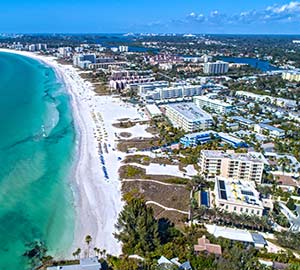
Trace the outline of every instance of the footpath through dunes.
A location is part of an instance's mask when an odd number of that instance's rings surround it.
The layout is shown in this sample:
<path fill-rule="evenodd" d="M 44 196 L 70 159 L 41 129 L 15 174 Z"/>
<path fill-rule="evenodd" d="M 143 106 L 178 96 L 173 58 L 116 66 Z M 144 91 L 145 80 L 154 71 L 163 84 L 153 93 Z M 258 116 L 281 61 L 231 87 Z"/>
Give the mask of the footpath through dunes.
<path fill-rule="evenodd" d="M 129 194 L 138 195 L 138 196 L 142 195 L 148 205 L 154 209 L 154 213 L 156 218 L 167 218 L 173 222 L 173 223 L 178 224 L 185 222 L 188 216 L 189 208 L 190 192 L 185 185 L 166 183 L 157 180 L 141 179 L 122 179 L 122 191 L 124 195 Z"/>
<path fill-rule="evenodd" d="M 136 177 L 132 175 L 128 178 L 122 178 L 122 190 L 123 196 L 129 194 L 141 196 L 145 199 L 146 203 L 152 207 L 157 218 L 169 218 L 173 223 L 178 224 L 184 222 L 188 216 L 190 196 L 190 192 L 187 187 L 188 179 L 181 178 L 170 175 L 156 175 L 138 174 L 143 178 Z M 122 166 L 121 168 L 121 176 L 127 175 L 122 171 Z"/>

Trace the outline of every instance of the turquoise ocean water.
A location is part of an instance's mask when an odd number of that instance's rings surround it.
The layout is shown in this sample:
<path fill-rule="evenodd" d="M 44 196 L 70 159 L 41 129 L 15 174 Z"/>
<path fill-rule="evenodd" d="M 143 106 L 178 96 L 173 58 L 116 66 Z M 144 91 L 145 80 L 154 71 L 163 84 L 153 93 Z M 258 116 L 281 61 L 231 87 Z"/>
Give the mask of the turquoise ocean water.
<path fill-rule="evenodd" d="M 69 176 L 75 149 L 75 135 L 69 98 L 65 91 L 64 85 L 60 82 L 52 69 L 32 59 L 14 54 L 0 53 L 0 270 L 11 270 L 26 269 L 26 260 L 22 255 L 26 249 L 26 244 L 36 240 L 44 241 L 51 254 L 63 253 L 72 244 L 74 227 L 74 209 L 72 204 L 73 200 L 71 190 L 69 186 Z"/>

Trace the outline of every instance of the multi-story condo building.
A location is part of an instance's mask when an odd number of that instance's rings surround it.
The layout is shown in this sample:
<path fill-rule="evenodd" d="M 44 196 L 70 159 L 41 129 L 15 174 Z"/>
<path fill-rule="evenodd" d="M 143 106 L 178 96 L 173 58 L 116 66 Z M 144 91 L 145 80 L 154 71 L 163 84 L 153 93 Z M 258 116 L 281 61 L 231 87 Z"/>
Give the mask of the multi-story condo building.
<path fill-rule="evenodd" d="M 61 58 L 70 57 L 72 56 L 73 49 L 70 47 L 60 47 L 57 49 L 58 53 L 58 57 L 63 57 Z"/>
<path fill-rule="evenodd" d="M 197 85 L 184 85 L 182 86 L 177 86 L 169 87 L 157 88 L 151 91 L 147 91 L 147 93 L 141 95 L 142 98 L 147 101 L 155 101 L 159 100 L 161 101 L 171 99 L 186 98 L 190 98 L 196 95 L 201 95 L 203 90 L 201 86 Z"/>
<path fill-rule="evenodd" d="M 213 178 L 216 176 L 220 176 L 228 178 L 238 179 L 243 180 L 254 181 L 257 183 L 261 183 L 265 160 L 262 154 L 254 152 L 252 153 L 235 153 L 232 151 L 227 151 L 227 152 L 215 150 L 202 150 L 200 154 L 200 168 L 201 172 L 206 173 L 208 178 Z"/>
<path fill-rule="evenodd" d="M 128 46 L 119 46 L 119 51 L 122 52 L 128 52 L 129 49 Z"/>
<path fill-rule="evenodd" d="M 285 130 L 278 128 L 267 124 L 259 123 L 261 124 L 256 124 L 254 127 L 254 131 L 260 134 L 268 135 L 274 138 L 284 138 L 285 136 Z"/>
<path fill-rule="evenodd" d="M 211 75 L 218 74 L 223 74 L 228 72 L 229 67 L 229 63 L 221 61 L 216 61 L 218 62 L 208 62 L 204 64 L 204 67 L 203 72 L 206 74 L 213 74 Z"/>
<path fill-rule="evenodd" d="M 214 191 L 215 197 L 215 206 L 218 208 L 231 213 L 241 214 L 262 216 L 263 212 L 263 204 L 260 198 L 259 194 L 255 188 L 254 183 L 238 179 L 231 179 L 217 176 L 215 180 L 215 187 Z"/>
<path fill-rule="evenodd" d="M 28 46 L 28 50 L 32 52 L 36 51 L 36 45 L 34 44 L 32 44 Z"/>
<path fill-rule="evenodd" d="M 233 109 L 235 107 L 230 104 L 216 99 L 212 99 L 207 96 L 196 96 L 193 98 L 193 102 L 199 107 L 203 109 L 204 108 L 208 108 L 215 111 L 216 112 L 224 114 L 228 113 L 233 110 Z"/>
<path fill-rule="evenodd" d="M 231 117 L 231 119 L 239 124 L 240 126 L 249 128 L 253 128 L 255 124 L 255 122 L 249 119 L 245 118 L 241 116 L 233 116 L 235 117 Z"/>
<path fill-rule="evenodd" d="M 156 79 L 152 76 L 130 76 L 132 77 L 127 77 L 122 79 L 116 80 L 110 80 L 109 84 L 111 88 L 119 90 L 125 89 L 129 84 L 138 83 L 149 83 L 155 80 Z"/>
<path fill-rule="evenodd" d="M 282 78 L 285 80 L 291 81 L 300 82 L 300 70 L 296 70 L 298 71 L 291 71 L 283 72 L 282 74 Z"/>
<path fill-rule="evenodd" d="M 268 95 L 261 95 L 249 92 L 243 91 L 236 91 L 235 94 L 237 96 L 243 97 L 247 99 L 256 100 L 256 101 L 268 103 L 273 104 L 280 107 L 293 108 L 297 106 L 297 101 L 295 100 L 282 98 L 270 96 Z"/>
<path fill-rule="evenodd" d="M 205 130 L 210 128 L 213 124 L 213 120 L 211 115 L 200 109 L 191 102 L 187 103 L 176 103 L 170 104 L 165 106 L 166 111 L 165 112 L 167 116 L 174 126 L 179 127 L 183 129 L 188 132 L 192 132 L 198 130 Z"/>
<path fill-rule="evenodd" d="M 73 64 L 75 67 L 79 67 L 85 69 L 83 68 L 88 68 L 88 65 L 91 64 L 96 63 L 96 54 L 78 54 L 73 56 Z"/>
<path fill-rule="evenodd" d="M 36 44 L 36 50 L 38 51 L 47 50 L 47 44 L 43 44 L 39 43 L 40 44 Z"/>
<path fill-rule="evenodd" d="M 120 68 L 124 68 L 128 66 L 128 62 L 124 61 L 113 61 L 111 62 L 105 62 L 89 63 L 88 65 L 88 69 L 109 69 Z"/>
<path fill-rule="evenodd" d="M 141 96 L 145 95 L 146 94 L 150 91 L 152 91 L 157 88 L 162 88 L 167 87 L 169 86 L 169 82 L 165 81 L 152 81 L 154 82 L 138 83 L 134 83 L 129 85 L 130 89 L 137 91 L 138 95 Z"/>

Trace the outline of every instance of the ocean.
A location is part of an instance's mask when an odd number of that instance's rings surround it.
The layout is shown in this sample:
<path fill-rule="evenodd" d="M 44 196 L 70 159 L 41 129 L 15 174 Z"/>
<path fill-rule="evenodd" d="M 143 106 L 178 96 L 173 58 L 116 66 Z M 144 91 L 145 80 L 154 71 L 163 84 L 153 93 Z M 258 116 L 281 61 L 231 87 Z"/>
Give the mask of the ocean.
<path fill-rule="evenodd" d="M 45 243 L 50 255 L 63 254 L 68 250 L 73 240 L 75 210 L 70 185 L 70 174 L 75 152 L 75 133 L 69 97 L 62 82 L 58 79 L 53 69 L 35 60 L 23 56 L 0 52 L 0 270 L 19 270 L 28 268 L 28 261 L 23 255 L 29 244 L 37 240 Z"/>

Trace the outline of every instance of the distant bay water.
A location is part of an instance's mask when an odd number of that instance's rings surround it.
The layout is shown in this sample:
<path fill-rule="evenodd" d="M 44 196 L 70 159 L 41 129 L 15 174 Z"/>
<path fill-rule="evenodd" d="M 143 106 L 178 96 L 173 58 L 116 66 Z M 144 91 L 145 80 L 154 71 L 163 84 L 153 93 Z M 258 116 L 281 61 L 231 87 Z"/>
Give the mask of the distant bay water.
<path fill-rule="evenodd" d="M 6 53 L 0 53 L 0 189 L 0 270 L 12 270 L 27 269 L 26 260 L 22 255 L 25 251 L 27 245 L 35 240 L 44 241 L 51 254 L 65 253 L 73 241 L 74 223 L 74 213 L 72 193 L 69 185 L 71 168 L 75 149 L 75 133 L 69 99 L 63 84 L 56 76 L 55 72 L 49 67 L 35 60 L 23 56 Z"/>
<path fill-rule="evenodd" d="M 222 57 L 221 60 L 232 63 L 242 63 L 247 64 L 252 67 L 258 69 L 262 71 L 262 72 L 273 71 L 279 70 L 280 69 L 275 66 L 271 65 L 269 61 L 255 58 L 237 57 Z"/>

